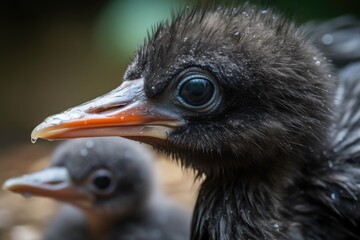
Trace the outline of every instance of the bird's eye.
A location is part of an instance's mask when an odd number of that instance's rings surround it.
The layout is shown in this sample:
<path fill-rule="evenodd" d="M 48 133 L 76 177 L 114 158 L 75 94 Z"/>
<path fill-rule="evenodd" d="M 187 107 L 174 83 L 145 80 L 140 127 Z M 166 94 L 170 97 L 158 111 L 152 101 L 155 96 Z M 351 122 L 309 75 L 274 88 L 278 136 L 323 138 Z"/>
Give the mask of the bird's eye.
<path fill-rule="evenodd" d="M 110 194 L 115 188 L 116 183 L 113 175 L 110 171 L 103 169 L 101 169 L 96 171 L 91 175 L 90 180 L 91 189 L 96 193 L 99 194 Z"/>
<path fill-rule="evenodd" d="M 180 103 L 189 109 L 202 112 L 207 111 L 215 104 L 217 99 L 219 96 L 219 92 L 218 87 L 215 81 L 212 77 L 207 74 L 198 72 L 191 72 L 182 77 L 177 87 L 177 98 Z"/>

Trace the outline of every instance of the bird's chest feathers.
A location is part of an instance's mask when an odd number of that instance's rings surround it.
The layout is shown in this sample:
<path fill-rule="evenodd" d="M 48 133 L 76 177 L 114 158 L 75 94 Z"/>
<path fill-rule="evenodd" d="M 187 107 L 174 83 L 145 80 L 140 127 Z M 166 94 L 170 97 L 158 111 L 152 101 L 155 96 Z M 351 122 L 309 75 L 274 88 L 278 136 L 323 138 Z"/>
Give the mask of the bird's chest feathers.
<path fill-rule="evenodd" d="M 259 186 L 255 186 L 236 181 L 230 183 L 216 184 L 215 182 L 205 180 L 200 190 L 193 217 L 192 239 L 280 239 L 281 223 L 276 220 L 279 219 L 277 208 L 277 198 L 266 185 Z"/>

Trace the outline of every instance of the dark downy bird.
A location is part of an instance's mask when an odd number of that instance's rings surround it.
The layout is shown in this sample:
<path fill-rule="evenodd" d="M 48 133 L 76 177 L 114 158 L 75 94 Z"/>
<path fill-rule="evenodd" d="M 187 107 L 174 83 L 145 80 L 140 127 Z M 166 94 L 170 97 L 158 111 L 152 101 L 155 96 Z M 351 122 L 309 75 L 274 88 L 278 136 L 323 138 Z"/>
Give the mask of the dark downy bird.
<path fill-rule="evenodd" d="M 172 156 L 185 166 L 193 169 L 204 178 L 198 197 L 192 221 L 191 239 L 197 240 L 214 239 L 360 239 L 360 137 L 358 127 L 360 115 L 360 92 L 359 75 L 352 75 L 353 80 L 338 79 L 328 60 L 315 46 L 315 37 L 303 28 L 299 28 L 270 9 L 261 9 L 247 5 L 234 8 L 197 8 L 180 12 L 169 22 L 160 23 L 136 54 L 125 74 L 123 83 L 106 95 L 48 118 L 33 131 L 32 138 L 58 139 L 93 136 L 120 136 L 148 143 Z"/>
<path fill-rule="evenodd" d="M 87 139 L 72 140 L 62 145 L 55 151 L 50 167 L 38 172 L 9 180 L 4 184 L 5 188 L 11 191 L 47 197 L 72 204 L 74 207 L 67 205 L 60 209 L 45 230 L 44 240 L 87 240 L 91 239 L 98 240 L 150 240 L 179 240 L 188 239 L 190 235 L 190 214 L 177 206 L 162 195 L 154 177 L 151 152 L 137 143 L 125 139 L 105 138 Z"/>

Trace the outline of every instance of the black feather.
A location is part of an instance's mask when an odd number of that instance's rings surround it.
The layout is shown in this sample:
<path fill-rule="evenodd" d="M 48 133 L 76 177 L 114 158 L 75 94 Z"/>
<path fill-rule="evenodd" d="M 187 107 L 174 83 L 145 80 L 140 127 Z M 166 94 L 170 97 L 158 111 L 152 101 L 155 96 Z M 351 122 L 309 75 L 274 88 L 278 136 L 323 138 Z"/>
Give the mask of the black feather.
<path fill-rule="evenodd" d="M 354 65 L 342 71 L 337 79 L 337 69 L 331 67 L 330 61 L 341 62 L 337 66 L 357 60 L 358 48 L 347 58 L 343 55 L 337 59 L 343 48 L 339 45 L 354 46 L 345 40 L 340 44 L 337 40 L 343 31 L 330 26 L 333 22 L 299 28 L 270 9 L 260 9 L 246 4 L 241 7 L 211 7 L 180 11 L 171 21 L 160 23 L 136 54 L 135 60 L 129 67 L 125 75 L 125 80 L 131 80 L 131 76 L 140 76 L 145 79 L 144 91 L 149 101 L 162 103 L 176 86 L 179 74 L 187 68 L 195 67 L 208 72 L 216 79 L 221 89 L 221 98 L 217 107 L 205 113 L 197 114 L 175 107 L 187 121 L 186 126 L 169 133 L 167 144 L 155 147 L 174 157 L 186 167 L 194 169 L 200 177 L 206 177 L 200 191 L 193 218 L 192 239 L 360 239 L 360 202 L 359 133 L 358 128 L 360 116 L 359 65 Z M 360 24 L 347 20 L 346 35 L 351 37 L 351 42 L 360 43 L 357 37 Z M 321 48 L 324 54 L 316 48 L 324 34 L 335 37 L 336 42 Z"/>

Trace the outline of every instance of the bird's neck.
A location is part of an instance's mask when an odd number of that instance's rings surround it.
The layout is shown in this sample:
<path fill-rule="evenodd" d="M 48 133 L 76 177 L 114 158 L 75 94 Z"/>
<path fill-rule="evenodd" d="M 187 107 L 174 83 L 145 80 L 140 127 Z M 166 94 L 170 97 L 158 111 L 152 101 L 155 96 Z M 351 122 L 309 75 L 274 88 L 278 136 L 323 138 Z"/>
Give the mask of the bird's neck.
<path fill-rule="evenodd" d="M 224 181 L 207 178 L 203 183 L 200 190 L 194 212 L 192 223 L 192 228 L 191 239 L 202 240 L 208 239 L 212 240 L 219 239 L 279 239 L 282 225 L 278 220 L 279 218 L 279 193 L 277 193 L 277 187 L 265 182 L 244 181 L 243 179 L 235 179 L 231 181 Z"/>
<path fill-rule="evenodd" d="M 149 201 L 146 201 L 146 203 L 140 203 L 131 207 L 124 209 L 118 210 L 120 209 L 113 209 L 113 211 L 96 211 L 96 209 L 92 209 L 84 208 L 83 211 L 85 215 L 87 228 L 90 236 L 91 236 L 91 240 L 98 240 L 107 239 L 107 234 L 114 226 L 118 226 L 119 223 L 123 223 L 129 221 L 134 221 L 136 222 L 139 217 L 141 218 L 144 212 L 146 212 L 153 207 L 152 205 L 151 196 Z"/>
<path fill-rule="evenodd" d="M 107 232 L 112 226 L 112 222 L 115 222 L 116 218 L 106 215 L 102 214 L 98 214 L 90 211 L 85 211 L 86 221 L 88 231 L 91 238 L 90 240 L 97 240 L 104 239 L 104 235 L 105 237 Z"/>

